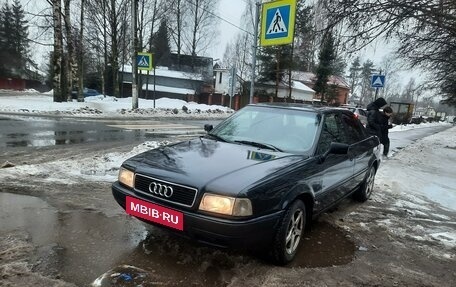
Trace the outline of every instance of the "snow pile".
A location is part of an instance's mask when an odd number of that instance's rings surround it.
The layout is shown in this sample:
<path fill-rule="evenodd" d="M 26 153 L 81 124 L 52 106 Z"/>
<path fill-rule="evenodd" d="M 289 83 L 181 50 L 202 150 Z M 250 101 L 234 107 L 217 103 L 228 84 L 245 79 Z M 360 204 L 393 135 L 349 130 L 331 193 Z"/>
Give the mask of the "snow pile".
<path fill-rule="evenodd" d="M 49 94 L 41 94 L 25 95 L 23 92 L 16 95 L 1 96 L 0 105 L 0 112 L 33 115 L 49 115 L 79 117 L 94 117 L 98 118 L 119 116 L 120 117 L 174 117 L 223 118 L 228 116 L 235 111 L 224 106 L 214 105 L 198 104 L 194 102 L 187 102 L 179 99 L 161 98 L 156 100 L 146 99 L 138 99 L 138 109 L 132 109 L 132 98 L 118 98 L 100 95 L 85 98 L 85 102 L 77 102 L 77 101 L 57 103 L 53 101 L 53 97 Z"/>
<path fill-rule="evenodd" d="M 20 176 L 34 177 L 38 180 L 49 183 L 54 182 L 70 184 L 76 184 L 81 181 L 114 182 L 117 178 L 118 171 L 123 161 L 139 153 L 171 143 L 167 141 L 161 142 L 152 141 L 146 142 L 134 148 L 129 152 L 116 152 L 104 154 L 99 154 L 89 157 L 78 159 L 59 160 L 40 164 L 22 165 L 3 169 L 0 175 L 0 179 L 5 180 L 12 180 Z"/>

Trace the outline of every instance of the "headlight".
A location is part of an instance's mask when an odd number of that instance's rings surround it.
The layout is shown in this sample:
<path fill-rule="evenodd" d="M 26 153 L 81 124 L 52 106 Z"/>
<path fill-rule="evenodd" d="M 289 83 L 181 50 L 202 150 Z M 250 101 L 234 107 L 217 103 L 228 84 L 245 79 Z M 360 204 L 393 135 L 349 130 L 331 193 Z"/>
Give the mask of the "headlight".
<path fill-rule="evenodd" d="M 121 167 L 119 171 L 118 180 L 121 183 L 131 188 L 135 187 L 134 186 L 134 173 L 131 171 Z"/>
<path fill-rule="evenodd" d="M 252 208 L 250 200 L 245 198 L 235 198 L 212 194 L 204 194 L 201 202 L 199 208 L 200 210 L 212 212 L 226 215 L 237 216 L 247 216 L 252 215 Z"/>

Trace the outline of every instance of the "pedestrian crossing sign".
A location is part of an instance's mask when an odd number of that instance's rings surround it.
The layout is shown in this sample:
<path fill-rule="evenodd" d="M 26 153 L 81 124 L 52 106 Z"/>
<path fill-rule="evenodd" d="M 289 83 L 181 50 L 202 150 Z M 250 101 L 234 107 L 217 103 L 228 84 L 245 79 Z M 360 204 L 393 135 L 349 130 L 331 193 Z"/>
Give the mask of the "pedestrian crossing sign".
<path fill-rule="evenodd" d="M 152 54 L 150 53 L 137 53 L 136 59 L 137 67 L 140 70 L 148 70 L 148 71 L 152 70 L 153 65 L 152 60 Z"/>
<path fill-rule="evenodd" d="M 385 84 L 385 75 L 372 75 L 371 83 L 371 87 L 378 88 L 383 88 Z"/>
<path fill-rule="evenodd" d="M 280 0 L 263 4 L 261 22 L 261 37 L 260 42 L 261 46 L 282 45 L 292 43 L 293 39 L 296 8 L 296 0 Z"/>

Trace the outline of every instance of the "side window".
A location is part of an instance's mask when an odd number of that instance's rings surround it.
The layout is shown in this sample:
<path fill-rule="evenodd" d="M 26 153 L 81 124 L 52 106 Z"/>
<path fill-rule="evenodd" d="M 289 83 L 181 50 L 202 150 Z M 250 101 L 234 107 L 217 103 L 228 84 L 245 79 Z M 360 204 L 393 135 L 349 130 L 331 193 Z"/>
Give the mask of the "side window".
<path fill-rule="evenodd" d="M 342 114 L 341 117 L 344 127 L 343 131 L 346 135 L 347 142 L 345 143 L 352 144 L 358 142 L 364 139 L 365 137 L 362 126 L 361 126 L 360 122 L 353 117 L 347 114 Z"/>
<path fill-rule="evenodd" d="M 328 114 L 325 116 L 319 141 L 317 147 L 317 154 L 322 154 L 328 150 L 330 146 L 331 142 L 348 143 L 347 137 L 345 133 L 343 125 L 339 115 L 334 113 L 335 114 Z"/>

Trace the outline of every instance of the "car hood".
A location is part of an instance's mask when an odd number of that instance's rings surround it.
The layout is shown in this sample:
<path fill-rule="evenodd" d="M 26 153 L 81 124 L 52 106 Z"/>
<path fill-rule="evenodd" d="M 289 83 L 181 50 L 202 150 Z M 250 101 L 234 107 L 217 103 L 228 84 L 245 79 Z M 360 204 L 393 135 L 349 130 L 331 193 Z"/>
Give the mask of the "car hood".
<path fill-rule="evenodd" d="M 276 172 L 308 157 L 304 155 L 297 155 L 258 148 L 246 145 L 222 142 L 204 138 L 200 138 L 148 151 L 133 157 L 124 162 L 124 166 L 138 173 L 175 183 L 194 187 L 200 190 L 207 190 L 231 195 L 235 195 L 257 182 L 268 178 Z"/>

